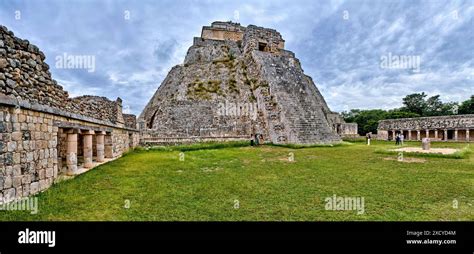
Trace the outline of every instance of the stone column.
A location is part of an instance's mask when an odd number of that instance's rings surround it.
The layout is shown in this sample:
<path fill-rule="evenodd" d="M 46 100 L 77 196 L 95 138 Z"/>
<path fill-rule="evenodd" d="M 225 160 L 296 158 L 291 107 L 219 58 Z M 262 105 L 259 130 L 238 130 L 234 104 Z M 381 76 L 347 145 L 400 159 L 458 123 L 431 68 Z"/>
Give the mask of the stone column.
<path fill-rule="evenodd" d="M 428 138 L 429 138 L 429 129 L 426 129 L 425 132 L 425 137 Z"/>
<path fill-rule="evenodd" d="M 448 131 L 446 128 L 444 131 L 444 141 L 448 141 Z"/>
<path fill-rule="evenodd" d="M 70 133 L 67 133 L 66 148 L 66 158 L 67 174 L 69 175 L 73 175 L 77 173 L 77 145 L 78 147 L 77 133 L 74 133 L 71 129 Z"/>
<path fill-rule="evenodd" d="M 82 133 L 83 135 L 83 150 L 84 162 L 84 166 L 85 168 L 89 168 L 93 167 L 93 143 L 92 139 L 93 137 L 94 131 L 86 131 Z"/>
<path fill-rule="evenodd" d="M 454 140 L 457 141 L 458 141 L 458 129 L 455 129 L 454 134 Z"/>
<path fill-rule="evenodd" d="M 470 142 L 468 141 L 470 141 L 470 136 L 469 129 L 466 129 L 466 141 Z"/>
<path fill-rule="evenodd" d="M 411 130 L 408 130 L 408 140 L 411 140 L 412 138 L 411 134 Z"/>
<path fill-rule="evenodd" d="M 435 136 L 435 139 L 438 139 L 438 131 L 439 130 L 435 129 L 435 134 L 434 132 Z"/>
<path fill-rule="evenodd" d="M 100 132 L 96 132 L 96 146 L 97 156 L 96 158 L 97 162 L 103 162 L 104 160 L 104 140 L 105 132 L 101 131 Z"/>
<path fill-rule="evenodd" d="M 421 140 L 420 130 L 417 130 L 417 141 Z"/>
<path fill-rule="evenodd" d="M 105 148 L 104 152 L 105 158 L 113 158 L 113 146 L 112 135 L 109 133 L 105 135 L 104 140 L 105 143 L 104 148 Z"/>

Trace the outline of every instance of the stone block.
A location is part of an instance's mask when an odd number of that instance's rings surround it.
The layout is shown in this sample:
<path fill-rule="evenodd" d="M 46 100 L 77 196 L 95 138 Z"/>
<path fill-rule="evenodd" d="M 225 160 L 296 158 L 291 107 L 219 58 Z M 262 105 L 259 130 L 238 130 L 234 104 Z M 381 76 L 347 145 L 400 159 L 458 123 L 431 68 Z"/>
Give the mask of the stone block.
<path fill-rule="evenodd" d="M 3 58 L 0 58 L 0 69 L 3 69 L 7 67 L 8 66 L 8 62 L 5 58 L 1 57 Z"/>
<path fill-rule="evenodd" d="M 34 152 L 27 152 L 26 157 L 26 161 L 28 162 L 32 162 L 34 159 Z"/>
<path fill-rule="evenodd" d="M 13 165 L 13 176 L 20 176 L 22 174 L 21 170 L 21 166 L 23 165 L 17 164 L 15 165 Z"/>
<path fill-rule="evenodd" d="M 29 187 L 29 185 L 31 182 L 31 176 L 29 175 L 24 175 L 22 178 L 22 183 L 23 185 L 27 184 Z"/>
<path fill-rule="evenodd" d="M 3 197 L 5 202 L 10 202 L 14 200 L 16 196 L 16 192 L 15 188 L 8 188 L 10 189 L 5 189 L 3 192 Z"/>
<path fill-rule="evenodd" d="M 39 182 L 39 190 L 42 191 L 48 188 L 49 186 L 48 181 L 45 179 L 41 180 Z"/>
<path fill-rule="evenodd" d="M 4 163 L 6 166 L 10 166 L 13 165 L 13 153 L 5 153 L 4 156 L 5 156 L 4 159 Z"/>
<path fill-rule="evenodd" d="M 39 179 L 41 180 L 45 179 L 46 174 L 45 173 L 45 169 L 41 169 L 38 171 Z"/>
<path fill-rule="evenodd" d="M 18 83 L 13 80 L 8 78 L 7 77 L 6 84 L 6 85 L 13 89 L 15 89 L 18 85 L 16 84 Z"/>
<path fill-rule="evenodd" d="M 11 188 L 13 183 L 13 179 L 12 176 L 4 176 L 3 190 L 4 189 Z"/>
<path fill-rule="evenodd" d="M 17 187 L 21 186 L 22 176 L 14 176 L 13 179 L 12 186 L 15 188 L 19 188 Z"/>
<path fill-rule="evenodd" d="M 36 194 L 39 190 L 39 182 L 32 182 L 30 185 L 30 194 L 32 195 Z"/>
<path fill-rule="evenodd" d="M 18 186 L 17 188 L 16 186 L 16 196 L 15 194 L 16 199 L 19 199 L 23 197 L 23 190 L 22 186 Z"/>
<path fill-rule="evenodd" d="M 423 138 L 422 141 L 422 150 L 430 150 L 430 138 Z"/>
<path fill-rule="evenodd" d="M 21 131 L 21 124 L 19 123 L 14 123 L 13 126 L 13 131 L 16 132 Z"/>
<path fill-rule="evenodd" d="M 8 152 L 12 152 L 16 151 L 17 147 L 17 142 L 13 141 L 11 141 L 7 143 L 7 150 Z"/>
<path fill-rule="evenodd" d="M 21 153 L 16 152 L 18 153 L 13 153 L 13 164 L 20 164 L 21 162 Z"/>
<path fill-rule="evenodd" d="M 6 166 L 5 169 L 5 175 L 8 176 L 13 176 L 13 166 Z"/>
<path fill-rule="evenodd" d="M 48 167 L 45 171 L 46 177 L 47 178 L 53 177 L 54 174 L 53 169 L 51 166 L 49 169 Z"/>
<path fill-rule="evenodd" d="M 23 185 L 22 186 L 23 192 L 23 196 L 25 197 L 30 195 L 30 184 L 25 184 Z"/>
<path fill-rule="evenodd" d="M 23 114 L 19 114 L 18 119 L 19 122 L 21 123 L 25 123 L 26 121 L 27 116 Z"/>

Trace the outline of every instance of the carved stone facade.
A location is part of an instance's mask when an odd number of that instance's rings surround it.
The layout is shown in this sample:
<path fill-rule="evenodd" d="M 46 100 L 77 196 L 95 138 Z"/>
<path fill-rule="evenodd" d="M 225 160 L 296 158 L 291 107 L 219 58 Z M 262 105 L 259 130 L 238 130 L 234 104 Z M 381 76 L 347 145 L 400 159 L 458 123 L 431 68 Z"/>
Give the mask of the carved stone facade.
<path fill-rule="evenodd" d="M 18 38 L 4 27 L 0 25 L 0 203 L 28 196 L 46 189 L 63 176 L 79 174 L 101 163 L 117 157 L 139 143 L 139 133 L 136 128 L 125 127 L 125 122 L 122 112 L 122 102 L 120 98 L 115 101 L 111 101 L 104 97 L 88 96 L 69 98 L 68 94 L 51 76 L 48 65 L 44 62 L 45 56 L 38 48 L 27 41 Z"/>
<path fill-rule="evenodd" d="M 284 49 L 284 40 L 276 30 L 253 26 L 243 27 L 236 23 L 224 22 L 215 22 L 209 27 L 204 27 L 201 37 L 194 39 L 194 44 L 189 48 L 183 64 L 173 67 L 143 111 L 138 120 L 142 133 L 142 142 L 147 143 L 192 142 L 206 140 L 248 140 L 255 134 L 262 134 L 266 141 L 276 143 L 295 143 L 304 144 L 337 142 L 341 140 L 337 131 L 343 123 L 342 118 L 330 110 L 321 94 L 310 77 L 304 74 L 299 61 L 293 53 Z"/>
<path fill-rule="evenodd" d="M 446 116 L 426 117 L 414 118 L 392 119 L 379 121 L 377 138 L 383 140 L 392 140 L 397 133 L 403 133 L 406 140 L 420 140 L 423 138 L 428 137 L 433 140 L 446 141 L 465 141 L 469 142 L 474 141 L 474 115 L 470 114 L 471 115 L 460 115 Z"/>

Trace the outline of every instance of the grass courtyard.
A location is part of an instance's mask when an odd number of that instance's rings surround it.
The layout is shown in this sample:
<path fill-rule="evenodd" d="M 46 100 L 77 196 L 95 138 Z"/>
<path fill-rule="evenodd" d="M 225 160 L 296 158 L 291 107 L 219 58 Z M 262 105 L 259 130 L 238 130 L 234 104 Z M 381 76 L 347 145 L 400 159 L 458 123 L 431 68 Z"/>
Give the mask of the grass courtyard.
<path fill-rule="evenodd" d="M 412 157 L 404 154 L 405 161 L 398 161 L 396 154 L 380 153 L 379 150 L 394 148 L 393 143 L 375 142 L 370 146 L 357 142 L 331 147 L 292 148 L 272 146 L 250 147 L 221 147 L 217 149 L 202 149 L 198 146 L 194 146 L 132 151 L 121 158 L 98 167 L 71 180 L 60 182 L 44 192 L 37 195 L 39 211 L 36 215 L 26 211 L 0 211 L 0 220 L 43 221 L 97 220 L 130 221 L 356 221 L 361 220 L 394 221 L 432 220 L 441 221 L 474 220 L 474 157 L 473 152 L 460 159 L 436 157 Z M 359 214 L 354 210 L 337 211 L 325 209 L 325 199 L 334 195 L 345 197 L 364 197 L 365 213 Z M 462 143 L 433 143 L 431 147 L 467 147 Z M 419 142 L 409 142 L 406 146 L 420 146 Z"/>

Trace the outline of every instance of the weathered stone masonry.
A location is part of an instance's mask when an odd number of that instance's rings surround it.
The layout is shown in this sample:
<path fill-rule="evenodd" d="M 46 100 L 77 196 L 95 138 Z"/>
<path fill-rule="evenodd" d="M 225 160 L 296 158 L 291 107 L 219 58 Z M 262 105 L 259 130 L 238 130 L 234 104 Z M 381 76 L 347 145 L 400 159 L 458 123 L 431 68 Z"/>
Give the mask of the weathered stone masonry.
<path fill-rule="evenodd" d="M 397 133 L 403 133 L 406 140 L 420 140 L 426 137 L 428 137 L 433 140 L 444 141 L 463 141 L 470 142 L 474 141 L 474 115 L 470 114 L 468 115 L 438 116 L 434 117 L 407 118 L 401 119 L 395 119 L 383 120 L 379 122 L 377 138 L 383 140 L 393 140 Z"/>
<path fill-rule="evenodd" d="M 27 41 L 18 38 L 4 27 L 0 25 L 0 202 L 6 202 L 31 195 L 46 189 L 63 176 L 74 175 L 84 172 L 98 164 L 117 157 L 129 149 L 138 145 L 139 135 L 133 123 L 134 116 L 127 115 L 125 121 L 122 111 L 122 102 L 120 98 L 115 101 L 111 101 L 104 97 L 88 96 L 69 98 L 68 94 L 51 76 L 48 65 L 44 62 L 45 56 L 38 48 Z"/>

